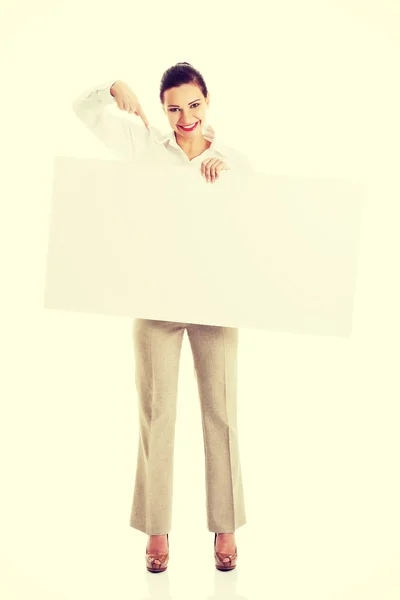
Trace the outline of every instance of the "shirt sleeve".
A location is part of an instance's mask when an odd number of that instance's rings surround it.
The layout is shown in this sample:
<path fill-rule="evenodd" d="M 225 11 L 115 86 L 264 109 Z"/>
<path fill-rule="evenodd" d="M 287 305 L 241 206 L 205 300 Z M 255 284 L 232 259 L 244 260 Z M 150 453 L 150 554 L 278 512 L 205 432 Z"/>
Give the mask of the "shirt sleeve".
<path fill-rule="evenodd" d="M 250 160 L 244 153 L 240 153 L 239 155 L 239 159 L 237 163 L 237 165 L 241 172 L 245 174 L 250 174 L 254 173 L 254 169 Z"/>
<path fill-rule="evenodd" d="M 149 133 L 144 124 L 131 122 L 127 116 L 117 115 L 109 111 L 107 107 L 116 105 L 114 97 L 110 94 L 110 89 L 115 80 L 94 86 L 84 91 L 72 104 L 74 113 L 85 126 L 115 155 L 123 159 L 131 159 L 143 153 L 151 142 Z"/>
<path fill-rule="evenodd" d="M 248 175 L 254 173 L 254 169 L 249 159 L 246 154 L 237 150 L 227 146 L 224 146 L 221 148 L 221 152 L 226 163 L 231 169 L 231 170 L 241 174 Z"/>

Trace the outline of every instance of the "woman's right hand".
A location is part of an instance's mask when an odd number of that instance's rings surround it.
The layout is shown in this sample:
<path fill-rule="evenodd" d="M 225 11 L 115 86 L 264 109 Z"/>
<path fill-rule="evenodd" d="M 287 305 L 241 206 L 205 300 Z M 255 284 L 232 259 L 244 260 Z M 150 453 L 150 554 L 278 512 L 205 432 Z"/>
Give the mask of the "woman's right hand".
<path fill-rule="evenodd" d="M 131 114 L 134 114 L 142 119 L 147 129 L 149 129 L 149 122 L 142 108 L 137 96 L 124 81 L 118 80 L 111 86 L 110 91 L 111 94 L 114 98 L 120 110 L 123 110 Z"/>

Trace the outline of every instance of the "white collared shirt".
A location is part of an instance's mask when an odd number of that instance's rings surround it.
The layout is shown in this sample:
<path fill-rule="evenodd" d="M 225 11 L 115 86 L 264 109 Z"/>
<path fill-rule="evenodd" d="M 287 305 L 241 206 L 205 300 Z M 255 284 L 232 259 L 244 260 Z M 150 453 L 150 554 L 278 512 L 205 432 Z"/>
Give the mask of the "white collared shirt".
<path fill-rule="evenodd" d="M 122 159 L 145 160 L 151 159 L 164 165 L 186 165 L 200 168 L 201 163 L 208 158 L 218 158 L 223 161 L 233 170 L 243 173 L 248 173 L 253 171 L 250 161 L 245 154 L 226 145 L 217 137 L 214 129 L 208 122 L 202 122 L 202 133 L 204 138 L 211 142 L 211 146 L 191 161 L 176 141 L 175 134 L 172 129 L 167 133 L 163 133 L 158 129 L 150 125 L 148 130 L 140 118 L 136 117 L 137 123 L 132 121 L 125 115 L 117 115 L 107 110 L 107 106 L 117 104 L 110 91 L 115 79 L 93 87 L 83 92 L 73 103 L 73 109 L 76 115 L 89 129 L 112 153 Z"/>

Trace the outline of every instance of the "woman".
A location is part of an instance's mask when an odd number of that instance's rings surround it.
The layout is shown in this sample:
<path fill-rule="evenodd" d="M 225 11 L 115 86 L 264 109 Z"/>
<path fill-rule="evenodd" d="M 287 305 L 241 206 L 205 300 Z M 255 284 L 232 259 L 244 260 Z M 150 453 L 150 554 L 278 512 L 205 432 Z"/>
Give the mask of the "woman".
<path fill-rule="evenodd" d="M 207 513 L 208 529 L 214 532 L 214 554 L 216 567 L 221 570 L 230 570 L 236 567 L 237 553 L 234 531 L 246 522 L 237 432 L 237 364 L 238 332 L 236 328 L 136 318 L 133 325 L 133 337 L 135 361 L 135 380 L 139 403 L 139 440 L 134 494 L 130 525 L 148 535 L 146 550 L 146 568 L 152 572 L 161 572 L 167 568 L 169 553 L 168 533 L 171 527 L 174 438 L 179 364 L 183 335 L 187 331 L 193 355 L 201 407 L 205 454 Z M 197 169 L 209 182 L 216 182 L 221 171 L 233 168 L 243 173 L 251 171 L 251 165 L 245 155 L 221 143 L 206 120 L 210 97 L 202 75 L 187 62 L 178 63 L 164 72 L 160 87 L 160 102 L 172 129 L 166 136 L 150 125 L 137 96 L 124 81 L 109 82 L 86 91 L 73 104 L 75 114 L 114 154 L 122 158 L 153 160 L 168 164 L 184 164 Z M 106 110 L 107 105 L 116 104 L 122 110 L 140 117 L 146 127 Z"/>

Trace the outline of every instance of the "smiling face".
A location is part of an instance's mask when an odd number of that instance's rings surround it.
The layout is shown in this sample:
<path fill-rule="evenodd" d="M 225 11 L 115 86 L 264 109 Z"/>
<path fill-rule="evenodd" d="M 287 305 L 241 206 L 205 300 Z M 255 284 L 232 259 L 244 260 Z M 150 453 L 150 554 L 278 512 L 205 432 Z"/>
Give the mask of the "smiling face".
<path fill-rule="evenodd" d="M 202 137 L 201 130 L 202 122 L 206 120 L 206 112 L 209 102 L 209 94 L 206 99 L 198 86 L 193 84 L 185 84 L 169 89 L 164 92 L 164 98 L 163 109 L 166 114 L 171 127 L 181 139 L 188 140 Z M 190 126 L 185 128 L 182 126 Z"/>

